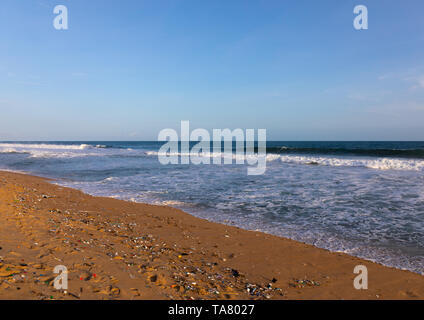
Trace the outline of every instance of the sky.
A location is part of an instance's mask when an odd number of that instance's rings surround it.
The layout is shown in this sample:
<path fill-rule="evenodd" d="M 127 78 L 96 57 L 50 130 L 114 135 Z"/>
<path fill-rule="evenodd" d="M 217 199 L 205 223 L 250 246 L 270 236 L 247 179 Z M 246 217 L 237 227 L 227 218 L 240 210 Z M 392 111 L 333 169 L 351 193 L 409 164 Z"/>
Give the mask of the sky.
<path fill-rule="evenodd" d="M 277 0 L 148 0 L 2 0 L 0 4 L 0 140 L 66 140 L 156 140 L 160 130 L 168 128 L 180 129 L 180 120 L 189 120 L 191 128 L 267 129 L 267 140 L 424 140 L 424 2 L 420 0 Z M 355 5 L 366 5 L 368 9 L 368 30 L 356 30 L 353 25 Z M 68 10 L 68 30 L 56 30 L 53 25 L 55 5 L 65 5 Z"/>

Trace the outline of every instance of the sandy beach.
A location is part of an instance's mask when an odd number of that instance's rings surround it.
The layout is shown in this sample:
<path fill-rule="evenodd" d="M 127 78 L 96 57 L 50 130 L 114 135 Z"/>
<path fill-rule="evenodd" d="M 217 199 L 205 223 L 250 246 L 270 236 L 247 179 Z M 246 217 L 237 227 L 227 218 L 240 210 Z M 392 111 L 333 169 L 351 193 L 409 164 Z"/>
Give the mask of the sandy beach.
<path fill-rule="evenodd" d="M 424 277 L 414 273 L 387 267 L 340 253 L 334 253 L 298 242 L 258 232 L 244 230 L 203 220 L 171 207 L 149 205 L 87 195 L 77 190 L 54 185 L 46 179 L 17 173 L 0 172 L 0 299 L 424 299 Z M 352 284 L 356 275 L 353 271 L 356 265 L 365 265 L 369 270 L 369 290 L 356 290 Z M 56 275 L 52 272 L 56 265 L 65 265 L 68 270 L 68 291 L 56 290 L 52 284 Z"/>

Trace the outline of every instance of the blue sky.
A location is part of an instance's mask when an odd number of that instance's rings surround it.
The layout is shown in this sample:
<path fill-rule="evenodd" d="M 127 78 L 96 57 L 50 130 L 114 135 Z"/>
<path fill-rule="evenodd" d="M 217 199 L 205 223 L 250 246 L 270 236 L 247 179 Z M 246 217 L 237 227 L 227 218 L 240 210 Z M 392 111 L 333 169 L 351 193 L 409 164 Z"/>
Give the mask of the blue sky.
<path fill-rule="evenodd" d="M 90 0 L 1 0 L 0 8 L 0 140 L 156 140 L 158 132 L 164 128 L 179 128 L 180 120 L 190 120 L 191 128 L 266 128 L 269 140 L 424 140 L 424 2 L 420 0 L 392 1 L 343 0 L 242 1 Z M 369 12 L 369 30 L 356 31 L 353 27 L 353 8 L 359 4 L 367 5 Z M 61 3 L 69 9 L 69 30 L 53 29 L 53 8 Z"/>

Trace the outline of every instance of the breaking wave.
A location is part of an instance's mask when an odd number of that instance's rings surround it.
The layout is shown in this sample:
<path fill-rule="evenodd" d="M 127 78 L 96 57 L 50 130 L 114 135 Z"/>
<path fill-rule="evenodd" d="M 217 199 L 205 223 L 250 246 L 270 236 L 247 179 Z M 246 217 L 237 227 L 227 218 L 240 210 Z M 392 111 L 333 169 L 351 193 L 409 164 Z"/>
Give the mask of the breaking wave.
<path fill-rule="evenodd" d="M 347 148 L 313 147 L 309 147 L 305 148 L 297 147 L 278 146 L 278 147 L 267 147 L 267 153 L 286 154 L 300 154 L 319 155 L 347 155 L 377 157 L 388 157 L 409 158 L 424 159 L 424 148 L 406 149 L 396 149 L 374 148 Z"/>
<path fill-rule="evenodd" d="M 276 160 L 281 160 L 282 163 L 290 163 L 308 165 L 318 165 L 340 167 L 362 167 L 379 170 L 424 170 L 424 160 L 414 159 L 379 158 L 349 158 L 316 156 L 282 155 L 281 154 L 266 154 L 266 162 L 272 162 Z M 257 157 L 257 155 L 239 155 L 228 153 L 199 153 L 196 157 L 209 157 L 213 158 L 217 157 L 226 158 L 230 158 L 234 160 L 245 160 L 249 157 Z M 168 153 L 152 151 L 148 151 L 145 155 L 152 156 L 189 156 L 191 153 L 182 153 L 178 152 L 172 153 Z"/>
<path fill-rule="evenodd" d="M 338 166 L 355 167 L 363 167 L 380 170 L 417 170 L 419 171 L 424 170 L 424 160 L 402 159 L 387 158 L 367 159 L 352 159 L 338 158 L 324 157 L 302 156 L 280 156 L 281 161 L 284 163 L 293 163 L 309 165 L 318 165 L 333 166 L 340 167 Z"/>
<path fill-rule="evenodd" d="M 110 146 L 97 144 L 98 145 L 82 144 L 58 144 L 36 143 L 0 143 L 0 154 L 29 154 L 31 158 L 69 158 L 87 156 L 99 156 L 104 155 L 100 150 L 108 148 Z"/>

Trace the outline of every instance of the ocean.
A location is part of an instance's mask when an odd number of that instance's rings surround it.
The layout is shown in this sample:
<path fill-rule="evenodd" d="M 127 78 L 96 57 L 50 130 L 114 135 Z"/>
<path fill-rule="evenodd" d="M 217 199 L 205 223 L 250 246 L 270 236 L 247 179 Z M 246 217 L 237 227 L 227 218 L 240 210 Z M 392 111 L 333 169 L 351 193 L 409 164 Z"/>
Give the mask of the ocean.
<path fill-rule="evenodd" d="M 132 201 L 174 206 L 199 217 L 251 230 L 257 230 L 297 240 L 336 252 L 342 252 L 394 267 L 424 274 L 424 142 L 294 142 L 275 141 L 267 143 L 267 169 L 265 175 L 251 176 L 246 174 L 246 165 L 196 165 L 192 164 L 163 165 L 158 162 L 158 151 L 163 142 L 0 142 L 0 169 L 29 173 L 54 179 L 57 184 L 78 189 L 93 195 L 112 197 Z"/>

